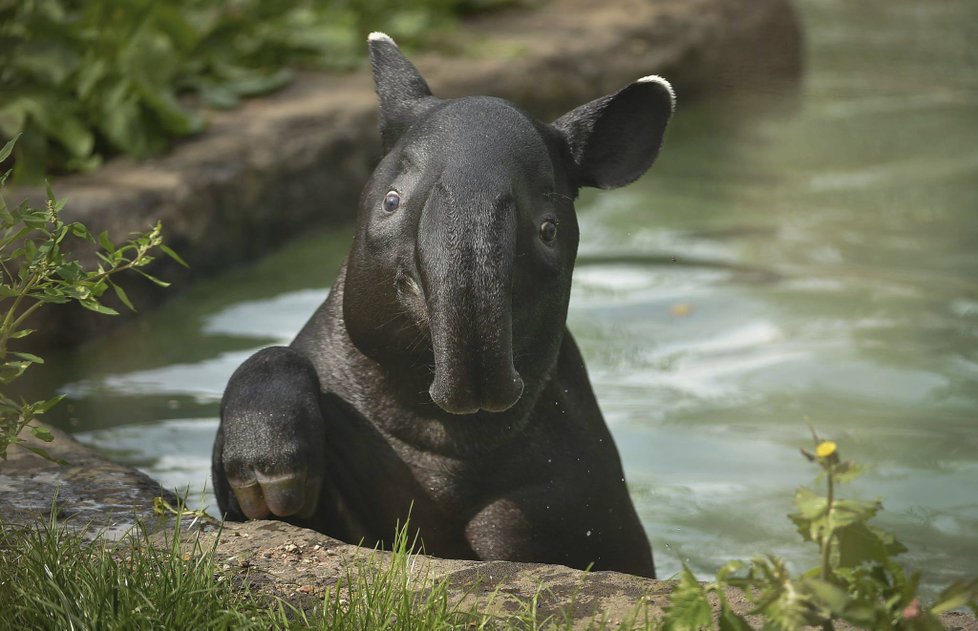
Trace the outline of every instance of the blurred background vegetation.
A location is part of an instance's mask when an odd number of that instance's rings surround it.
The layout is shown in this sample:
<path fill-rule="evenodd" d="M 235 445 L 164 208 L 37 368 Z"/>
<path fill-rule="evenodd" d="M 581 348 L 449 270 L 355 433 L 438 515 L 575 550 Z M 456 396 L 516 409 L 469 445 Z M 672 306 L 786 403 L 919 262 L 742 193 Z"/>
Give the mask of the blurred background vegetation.
<path fill-rule="evenodd" d="M 348 69 L 357 65 L 365 54 L 364 37 L 373 29 L 389 32 L 408 48 L 431 45 L 463 14 L 494 9 L 520 0 L 124 0 L 0 0 L 0 135 L 6 140 L 22 134 L 12 158 L 14 182 L 35 183 L 47 174 L 94 169 L 106 158 L 122 153 L 144 158 L 164 151 L 175 139 L 203 130 L 202 109 L 234 107 L 241 98 L 268 93 L 289 84 L 295 68 Z"/>

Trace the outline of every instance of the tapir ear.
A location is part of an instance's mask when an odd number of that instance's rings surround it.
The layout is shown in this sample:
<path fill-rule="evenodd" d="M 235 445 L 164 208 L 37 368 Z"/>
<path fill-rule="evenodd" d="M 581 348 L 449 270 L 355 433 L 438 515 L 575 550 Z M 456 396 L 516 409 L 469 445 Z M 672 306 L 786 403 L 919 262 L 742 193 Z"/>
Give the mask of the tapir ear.
<path fill-rule="evenodd" d="M 390 149 L 405 130 L 422 114 L 433 106 L 438 101 L 431 94 L 429 87 L 414 65 L 405 57 L 393 39 L 384 33 L 374 32 L 368 36 L 369 57 L 377 93 L 379 97 L 380 129 L 385 152 Z"/>
<path fill-rule="evenodd" d="M 577 174 L 578 184 L 608 189 L 625 185 L 637 179 L 650 167 L 658 155 L 668 121 L 674 109 L 675 96 L 670 83 L 658 76 L 648 76 L 640 79 L 614 94 L 605 96 L 578 107 L 552 123 L 566 138 Z"/>

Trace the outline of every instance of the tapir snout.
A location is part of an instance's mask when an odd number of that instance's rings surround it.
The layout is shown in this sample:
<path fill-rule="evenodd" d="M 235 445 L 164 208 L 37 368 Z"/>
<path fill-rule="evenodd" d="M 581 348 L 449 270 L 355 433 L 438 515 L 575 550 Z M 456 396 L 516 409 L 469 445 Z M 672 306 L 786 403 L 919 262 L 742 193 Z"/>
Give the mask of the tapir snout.
<path fill-rule="evenodd" d="M 524 391 L 524 382 L 514 364 L 512 297 L 513 272 L 516 243 L 516 210 L 512 196 L 504 194 L 490 196 L 474 187 L 457 184 L 477 182 L 484 186 L 493 179 L 483 175 L 478 178 L 453 173 L 433 188 L 421 217 L 416 255 L 425 295 L 434 359 L 434 377 L 429 392 L 434 403 L 451 414 L 471 414 L 479 411 L 502 412 L 516 404 Z"/>

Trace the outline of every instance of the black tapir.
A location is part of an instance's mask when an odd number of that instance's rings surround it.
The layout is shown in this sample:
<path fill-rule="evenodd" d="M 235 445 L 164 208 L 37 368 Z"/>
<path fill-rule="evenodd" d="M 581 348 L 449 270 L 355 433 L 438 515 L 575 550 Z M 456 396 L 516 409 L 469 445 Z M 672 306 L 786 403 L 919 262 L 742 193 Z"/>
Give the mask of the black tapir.
<path fill-rule="evenodd" d="M 580 353 L 565 324 L 579 234 L 574 202 L 580 186 L 611 188 L 629 184 L 645 172 L 657 156 L 675 102 L 670 84 L 658 76 L 644 77 L 617 92 L 578 107 L 550 124 L 541 123 L 510 102 L 489 96 L 439 100 L 390 37 L 377 32 L 369 37 L 369 56 L 380 104 L 380 126 L 384 155 L 361 195 L 353 246 L 328 297 L 288 347 L 271 347 L 254 354 L 232 375 L 222 401 L 220 425 L 213 450 L 213 479 L 220 510 L 230 519 L 277 517 L 355 543 L 387 543 L 410 510 L 410 528 L 419 528 L 426 552 L 441 557 L 530 561 L 654 576 L 651 550 L 627 491 L 619 455 L 597 404 Z"/>

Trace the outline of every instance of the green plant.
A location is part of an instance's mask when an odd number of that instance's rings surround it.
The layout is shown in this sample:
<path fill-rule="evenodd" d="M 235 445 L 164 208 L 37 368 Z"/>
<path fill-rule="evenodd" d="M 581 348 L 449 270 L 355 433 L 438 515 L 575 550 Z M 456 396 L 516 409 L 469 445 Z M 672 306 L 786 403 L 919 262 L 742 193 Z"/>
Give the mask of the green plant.
<path fill-rule="evenodd" d="M 205 544 L 199 534 L 188 534 L 183 525 L 186 512 L 177 509 L 171 529 L 152 536 L 141 523 L 116 542 L 89 528 L 57 523 L 55 507 L 48 520 L 30 527 L 14 527 L 0 522 L 0 630 L 46 628 L 55 629 L 328 629 L 375 630 L 502 629 L 525 630 L 573 628 L 572 619 L 540 615 L 537 606 L 539 593 L 502 617 L 480 612 L 462 596 L 449 592 L 447 579 L 433 580 L 417 564 L 425 561 L 415 555 L 417 540 L 411 541 L 406 524 L 398 529 L 394 546 L 389 555 L 365 554 L 348 564 L 344 577 L 326 591 L 325 597 L 309 609 L 251 591 L 249 569 L 238 575 L 222 569 L 216 552 L 223 530 Z"/>
<path fill-rule="evenodd" d="M 164 244 L 159 223 L 147 233 L 135 235 L 124 245 L 116 246 L 105 232 L 95 237 L 81 222 L 66 223 L 59 217 L 64 203 L 57 202 L 49 188 L 47 204 L 42 208 L 34 208 L 25 202 L 14 208 L 8 208 L 1 192 L 9 173 L 0 176 L 0 386 L 0 458 L 5 458 L 8 446 L 25 442 L 17 435 L 37 417 L 45 413 L 60 401 L 61 397 L 32 402 L 14 399 L 7 394 L 10 384 L 22 376 L 32 365 L 43 363 L 43 359 L 35 354 L 9 348 L 11 342 L 22 340 L 35 331 L 25 327 L 30 317 L 45 305 L 74 302 L 90 310 L 113 316 L 116 311 L 102 302 L 101 297 L 111 288 L 123 305 L 135 309 L 124 289 L 112 280 L 116 274 L 131 270 L 162 286 L 168 285 L 141 269 L 155 259 L 151 253 L 158 249 L 182 263 L 181 258 Z M 94 269 L 87 269 L 71 252 L 68 246 L 72 241 L 85 243 L 95 251 L 98 261 Z M 31 430 L 37 438 L 50 442 L 52 434 L 44 427 L 32 426 Z M 16 138 L 0 149 L 0 162 L 12 152 Z M 45 450 L 24 444 L 29 449 L 47 457 Z"/>
<path fill-rule="evenodd" d="M 304 624 L 321 629 L 451 629 L 468 625 L 477 626 L 484 617 L 458 607 L 449 594 L 446 581 L 430 582 L 424 571 L 416 572 L 414 566 L 418 559 L 414 555 L 418 542 L 416 536 L 412 542 L 406 523 L 397 528 L 390 555 L 386 559 L 373 555 L 355 559 L 347 568 L 343 579 L 325 593 L 321 606 L 307 616 L 302 616 Z"/>
<path fill-rule="evenodd" d="M 191 629 L 284 628 L 288 624 L 281 608 L 269 608 L 251 597 L 246 587 L 227 580 L 216 580 L 218 570 L 213 546 L 204 547 L 198 539 L 181 531 L 181 520 L 177 518 L 167 546 L 155 545 L 145 528 L 139 525 L 117 542 L 94 531 L 57 523 L 54 509 L 49 520 L 31 527 L 14 527 L 0 523 L 0 629 Z"/>
<path fill-rule="evenodd" d="M 334 585 L 327 588 L 321 604 L 309 611 L 287 606 L 295 628 L 361 631 L 367 629 L 435 631 L 455 629 L 558 630 L 575 628 L 571 610 L 562 610 L 556 613 L 542 614 L 539 604 L 545 590 L 541 585 L 530 598 L 509 599 L 507 607 L 496 607 L 496 600 L 500 595 L 500 588 L 482 598 L 478 597 L 483 591 L 478 580 L 462 593 L 451 589 L 448 579 L 432 579 L 417 533 L 411 538 L 409 520 L 397 526 L 389 555 L 369 553 L 354 558 L 346 567 L 342 578 Z M 609 625 L 598 622 L 588 628 L 606 629 Z"/>
<path fill-rule="evenodd" d="M 288 84 L 292 76 L 288 65 L 341 69 L 353 67 L 365 54 L 364 35 L 371 30 L 388 30 L 406 45 L 433 42 L 458 12 L 486 9 L 512 0 L 409 0 L 167 0 L 0 0 L 0 137 L 24 135 L 15 152 L 14 181 L 36 182 L 49 172 L 87 170 L 97 167 L 104 157 L 122 153 L 144 158 L 164 151 L 173 139 L 201 131 L 205 123 L 197 104 L 221 108 L 234 106 L 241 98 L 267 93 Z"/>
<path fill-rule="evenodd" d="M 838 485 L 853 481 L 861 472 L 853 461 L 841 461 L 836 442 L 820 439 L 813 429 L 814 453 L 803 449 L 802 454 L 821 469 L 818 480 L 825 480 L 825 494 L 821 495 L 806 487 L 798 488 L 795 495 L 796 512 L 789 515 L 803 539 L 819 546 L 820 565 L 793 577 L 782 560 L 771 555 L 754 558 L 749 564 L 736 560 L 723 566 L 712 583 L 702 586 L 685 567 L 666 613 L 664 628 L 671 630 L 712 628 L 713 624 L 709 593 L 715 593 L 720 607 L 718 626 L 723 631 L 750 630 L 747 620 L 733 610 L 727 599 L 727 588 L 740 588 L 753 606 L 749 614 L 763 617 L 765 629 L 790 630 L 810 625 L 830 630 L 838 620 L 869 629 L 921 630 L 944 629 L 937 616 L 942 613 L 968 605 L 978 616 L 978 578 L 958 581 L 946 588 L 928 605 L 923 604 L 917 592 L 921 574 L 917 571 L 908 574 L 894 558 L 907 550 L 894 536 L 868 523 L 882 508 L 882 502 L 839 498 Z"/>

